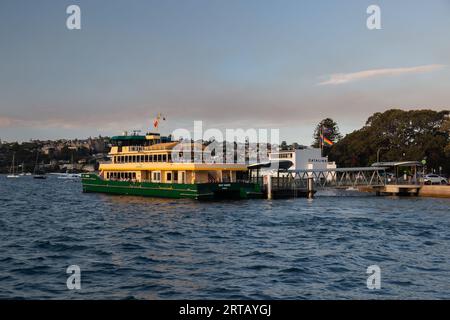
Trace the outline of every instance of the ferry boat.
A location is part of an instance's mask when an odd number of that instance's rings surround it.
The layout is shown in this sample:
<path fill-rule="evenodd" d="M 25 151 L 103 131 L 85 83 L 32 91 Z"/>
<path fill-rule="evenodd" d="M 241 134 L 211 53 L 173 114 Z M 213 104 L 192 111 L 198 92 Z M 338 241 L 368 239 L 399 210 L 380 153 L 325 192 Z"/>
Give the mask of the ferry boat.
<path fill-rule="evenodd" d="M 231 198 L 243 199 L 250 198 L 260 198 L 264 196 L 259 184 L 249 182 L 247 178 L 248 170 L 247 165 L 236 163 L 207 163 L 198 159 L 193 155 L 190 161 L 171 158 L 174 151 L 177 155 L 178 149 L 174 149 L 180 142 L 171 141 L 169 137 L 164 137 L 157 133 L 148 133 L 144 135 L 133 134 L 129 135 L 125 133 L 111 138 L 110 162 L 99 164 L 99 174 L 89 173 L 82 174 L 82 184 L 84 192 L 97 192 L 114 194 L 144 196 L 172 198 L 210 199 Z"/>

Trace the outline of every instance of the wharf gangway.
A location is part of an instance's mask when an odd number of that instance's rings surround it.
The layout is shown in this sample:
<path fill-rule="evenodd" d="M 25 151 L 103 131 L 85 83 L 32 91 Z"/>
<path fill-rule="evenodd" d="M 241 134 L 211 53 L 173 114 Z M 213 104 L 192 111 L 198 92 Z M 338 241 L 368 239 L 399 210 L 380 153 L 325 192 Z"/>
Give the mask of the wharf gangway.
<path fill-rule="evenodd" d="M 282 185 L 283 182 L 294 185 L 300 188 L 306 188 L 308 184 L 308 179 L 312 179 L 313 184 L 315 189 L 333 188 L 380 187 L 386 185 L 386 168 L 380 167 L 353 167 L 349 168 L 341 168 L 294 170 L 278 171 L 273 183 L 275 186 L 279 181 Z"/>
<path fill-rule="evenodd" d="M 268 174 L 260 175 L 258 169 L 255 176 L 250 173 L 250 180 L 261 185 L 263 191 L 269 199 L 276 198 L 297 197 L 301 196 L 312 197 L 317 190 L 325 189 L 338 188 L 348 189 L 349 188 L 360 188 L 364 187 L 373 190 L 386 187 L 386 168 L 382 167 L 354 167 L 350 168 L 311 169 L 294 170 L 275 168 L 270 168 Z"/>

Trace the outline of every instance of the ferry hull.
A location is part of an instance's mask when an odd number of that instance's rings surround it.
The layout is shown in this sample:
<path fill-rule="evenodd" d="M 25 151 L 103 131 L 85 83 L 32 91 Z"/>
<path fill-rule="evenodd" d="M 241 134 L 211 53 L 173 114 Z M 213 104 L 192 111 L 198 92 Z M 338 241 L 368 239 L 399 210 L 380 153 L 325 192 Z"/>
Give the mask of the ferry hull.
<path fill-rule="evenodd" d="M 191 184 L 177 184 L 141 182 L 118 181 L 104 180 L 97 175 L 93 174 L 82 174 L 82 184 L 84 192 L 93 192 L 114 194 L 121 195 L 128 195 L 152 197 L 173 198 L 187 198 L 200 200 L 228 198 L 242 199 L 257 198 L 262 198 L 263 194 L 258 184 L 244 183 L 239 182 L 231 183 L 213 183 Z"/>

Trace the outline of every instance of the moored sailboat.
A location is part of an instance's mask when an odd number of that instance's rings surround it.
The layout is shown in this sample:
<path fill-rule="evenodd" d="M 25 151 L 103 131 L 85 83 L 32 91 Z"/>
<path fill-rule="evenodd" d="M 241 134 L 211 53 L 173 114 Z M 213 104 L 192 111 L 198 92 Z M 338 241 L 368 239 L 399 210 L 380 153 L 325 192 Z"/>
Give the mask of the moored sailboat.
<path fill-rule="evenodd" d="M 36 179 L 45 179 L 47 178 L 45 174 L 46 173 L 39 169 L 41 168 L 40 167 L 38 161 L 39 155 L 39 151 L 37 151 L 36 158 L 36 160 L 33 174 L 33 178 Z"/>
<path fill-rule="evenodd" d="M 11 164 L 10 173 L 11 174 L 7 175 L 7 178 L 19 178 L 20 176 L 16 174 L 15 165 L 15 153 L 13 153 L 12 166 Z"/>

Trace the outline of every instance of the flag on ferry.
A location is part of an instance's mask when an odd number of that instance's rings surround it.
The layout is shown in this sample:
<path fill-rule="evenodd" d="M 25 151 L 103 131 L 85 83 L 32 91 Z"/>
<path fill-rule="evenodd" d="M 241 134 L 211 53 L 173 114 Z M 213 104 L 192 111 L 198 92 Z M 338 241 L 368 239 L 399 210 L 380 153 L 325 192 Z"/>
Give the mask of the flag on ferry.
<path fill-rule="evenodd" d="M 158 128 L 160 120 L 161 120 L 161 117 L 164 122 L 166 120 L 165 116 L 164 116 L 160 113 L 159 112 L 153 122 L 153 124 L 154 128 Z"/>

